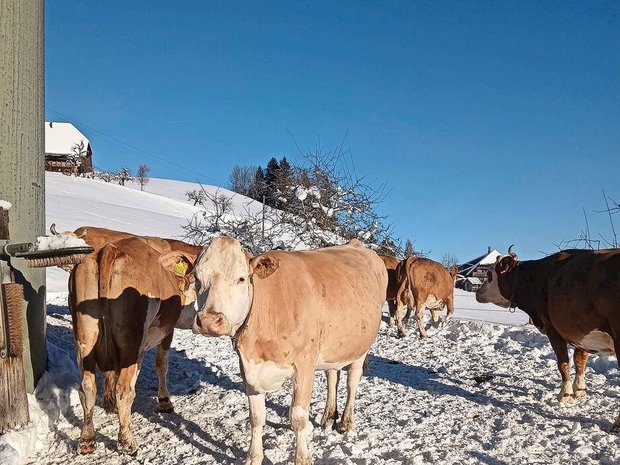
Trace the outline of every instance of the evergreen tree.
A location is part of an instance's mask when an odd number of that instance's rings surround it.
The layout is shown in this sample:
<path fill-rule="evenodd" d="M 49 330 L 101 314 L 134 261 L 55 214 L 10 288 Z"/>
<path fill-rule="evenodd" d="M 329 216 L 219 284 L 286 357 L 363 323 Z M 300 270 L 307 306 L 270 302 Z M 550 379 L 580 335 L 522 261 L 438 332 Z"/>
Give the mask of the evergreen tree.
<path fill-rule="evenodd" d="M 263 202 L 263 197 L 266 193 L 266 183 L 264 171 L 260 166 L 256 170 L 253 181 L 250 188 L 249 196 L 254 199 Z"/>

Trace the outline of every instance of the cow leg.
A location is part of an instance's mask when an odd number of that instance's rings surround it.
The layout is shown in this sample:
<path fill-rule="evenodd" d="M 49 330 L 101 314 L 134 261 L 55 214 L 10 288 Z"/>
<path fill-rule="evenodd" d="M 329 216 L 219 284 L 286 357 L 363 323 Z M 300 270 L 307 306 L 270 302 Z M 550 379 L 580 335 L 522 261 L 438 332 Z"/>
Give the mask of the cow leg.
<path fill-rule="evenodd" d="M 396 299 L 390 299 L 386 302 L 388 303 L 389 315 L 389 320 L 388 325 L 392 327 L 395 323 L 396 319 L 397 306 Z"/>
<path fill-rule="evenodd" d="M 559 396 L 558 396 L 561 403 L 569 403 L 573 401 L 573 391 L 570 376 L 570 368 L 567 344 L 565 340 L 554 330 L 549 330 L 547 334 L 553 349 L 556 355 L 557 359 L 558 368 L 560 372 L 562 380 L 562 387 Z"/>
<path fill-rule="evenodd" d="M 170 396 L 167 385 L 167 377 L 170 345 L 173 337 L 173 331 L 168 336 L 167 335 L 157 347 L 155 362 L 155 369 L 156 369 L 159 381 L 158 394 L 158 411 L 164 413 L 169 413 L 173 412 L 173 406 L 170 400 Z"/>
<path fill-rule="evenodd" d="M 340 377 L 340 370 L 331 369 L 333 370 L 326 370 L 327 386 L 327 399 L 324 413 L 320 423 L 322 428 L 326 429 L 335 425 L 338 416 L 337 409 L 337 389 Z"/>
<path fill-rule="evenodd" d="M 250 448 L 245 463 L 247 465 L 261 465 L 264 457 L 262 437 L 263 430 L 266 420 L 265 393 L 257 393 L 246 386 L 246 392 L 248 397 L 251 428 L 252 432 Z"/>
<path fill-rule="evenodd" d="M 431 309 L 432 322 L 433 326 L 435 329 L 439 328 L 440 313 L 440 309 L 436 308 L 432 308 L 434 309 Z"/>
<path fill-rule="evenodd" d="M 84 420 L 78 447 L 79 453 L 84 454 L 92 453 L 96 449 L 95 436 L 95 431 L 93 423 L 93 413 L 96 400 L 97 391 L 96 380 L 96 361 L 94 352 L 92 351 L 85 357 L 82 356 L 83 351 L 78 348 L 78 363 L 82 376 L 79 392 L 81 404 L 83 408 Z"/>
<path fill-rule="evenodd" d="M 290 412 L 290 417 L 291 425 L 296 437 L 296 444 L 295 465 L 310 465 L 311 462 L 307 440 L 307 436 L 311 429 L 311 425 L 309 421 L 309 408 L 314 378 L 314 367 L 310 366 L 296 366 L 293 378 L 293 397 Z"/>
<path fill-rule="evenodd" d="M 118 438 L 119 445 L 119 449 L 126 454 L 132 455 L 137 453 L 138 445 L 130 429 L 131 411 L 132 405 L 135 398 L 135 387 L 139 371 L 139 363 L 133 363 L 121 364 L 121 368 L 116 387 L 116 399 L 120 426 Z"/>
<path fill-rule="evenodd" d="M 419 303 L 421 301 L 419 300 L 417 301 L 416 302 L 416 319 L 421 338 L 427 337 L 424 320 L 424 313 L 425 307 L 424 305 Z"/>
<path fill-rule="evenodd" d="M 452 298 L 448 298 L 446 301 L 447 313 L 445 318 L 444 321 L 446 323 L 452 319 L 454 312 L 454 302 Z"/>
<path fill-rule="evenodd" d="M 347 384 L 347 399 L 342 417 L 337 429 L 339 432 L 343 433 L 352 430 L 355 426 L 354 409 L 356 393 L 363 371 L 364 362 L 367 354 L 365 354 L 356 360 L 348 367 Z"/>
<path fill-rule="evenodd" d="M 574 397 L 582 397 L 586 395 L 585 371 L 589 354 L 588 352 L 580 349 L 576 348 L 573 356 L 575 367 L 575 379 L 573 385 Z"/>
<path fill-rule="evenodd" d="M 396 316 L 397 336 L 400 338 L 405 337 L 406 333 L 403 323 L 403 313 L 404 307 L 402 306 L 397 307 Z"/>
<path fill-rule="evenodd" d="M 115 370 L 107 370 L 103 372 L 104 381 L 104 385 L 103 406 L 104 410 L 109 413 L 117 413 L 116 400 L 116 382 L 117 378 Z"/>
<path fill-rule="evenodd" d="M 96 446 L 95 441 L 95 431 L 93 423 L 93 413 L 96 400 L 97 391 L 96 380 L 96 346 L 99 335 L 99 319 L 80 313 L 75 315 L 74 326 L 76 338 L 77 360 L 81 375 L 81 382 L 79 391 L 80 399 L 83 408 L 84 420 L 78 447 L 79 453 L 84 454 L 93 452 Z M 82 306 L 87 305 L 84 302 Z"/>

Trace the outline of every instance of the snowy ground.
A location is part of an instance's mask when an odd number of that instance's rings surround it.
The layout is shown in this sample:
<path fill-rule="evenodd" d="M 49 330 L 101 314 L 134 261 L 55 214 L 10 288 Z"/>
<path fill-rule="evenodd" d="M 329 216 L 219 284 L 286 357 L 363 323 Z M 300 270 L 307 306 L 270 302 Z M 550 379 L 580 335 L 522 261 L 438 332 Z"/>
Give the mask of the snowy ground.
<path fill-rule="evenodd" d="M 457 291 L 455 320 L 423 341 L 418 338 L 412 321 L 406 339 L 396 339 L 395 329 L 383 324 L 371 351 L 369 371 L 360 384 L 356 413 L 357 429 L 344 435 L 318 427 L 326 395 L 324 376 L 317 372 L 311 414 L 314 427 L 309 441 L 315 464 L 586 464 L 620 464 L 620 438 L 609 432 L 619 407 L 620 387 L 616 358 L 592 355 L 587 371 L 588 395 L 567 406 L 558 402 L 559 378 L 554 355 L 546 337 L 533 328 L 525 326 L 526 315 L 477 303 L 471 293 Z M 34 396 L 29 396 L 32 424 L 0 437 L 0 463 L 101 464 L 239 464 L 249 444 L 248 408 L 230 339 L 212 339 L 177 330 L 170 359 L 169 382 L 176 413 L 156 414 L 157 379 L 153 366 L 153 353 L 148 353 L 138 383 L 132 418 L 133 431 L 142 446 L 134 459 L 116 453 L 117 418 L 95 407 L 98 449 L 86 458 L 75 453 L 82 417 L 77 388 L 79 377 L 75 363 L 73 336 L 66 303 L 66 274 L 60 271 L 48 271 L 48 292 L 48 310 L 49 367 Z M 88 224 L 164 236 L 180 236 L 180 225 L 195 209 L 178 196 L 187 186 L 163 185 L 171 181 L 154 180 L 160 187 L 159 194 L 138 192 L 103 183 L 47 174 L 48 224 L 55 221 L 60 231 Z M 268 397 L 265 435 L 266 464 L 291 463 L 294 439 L 287 416 L 291 393 L 290 384 Z M 342 379 L 339 400 L 342 410 L 345 383 Z"/>

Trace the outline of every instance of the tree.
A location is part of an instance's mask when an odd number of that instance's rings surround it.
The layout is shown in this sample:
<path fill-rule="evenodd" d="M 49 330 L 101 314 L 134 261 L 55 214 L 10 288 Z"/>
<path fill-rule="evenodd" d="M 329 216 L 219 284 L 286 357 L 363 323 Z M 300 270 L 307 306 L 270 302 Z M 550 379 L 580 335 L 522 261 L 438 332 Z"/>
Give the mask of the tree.
<path fill-rule="evenodd" d="M 144 186 L 150 181 L 149 172 L 150 174 L 150 168 L 149 166 L 145 164 L 141 164 L 138 168 L 136 175 L 136 179 L 139 183 L 142 192 L 144 190 Z"/>
<path fill-rule="evenodd" d="M 249 190 L 249 197 L 250 197 L 261 202 L 263 201 L 263 197 L 266 193 L 266 185 L 265 176 L 262 168 L 258 167 L 255 172 L 253 181 Z"/>
<path fill-rule="evenodd" d="M 404 251 L 404 258 L 412 257 L 416 255 L 416 253 L 414 249 L 413 242 L 409 239 L 407 239 L 405 244 Z"/>
<path fill-rule="evenodd" d="M 124 186 L 126 181 L 133 181 L 133 176 L 132 178 L 131 170 L 127 167 L 122 167 L 120 171 L 117 173 L 116 178 L 118 181 L 119 185 Z"/>
<path fill-rule="evenodd" d="M 441 260 L 441 264 L 445 266 L 448 270 L 449 269 L 455 266 L 458 267 L 458 259 L 454 254 L 450 253 L 445 253 L 442 258 Z"/>
<path fill-rule="evenodd" d="M 246 166 L 234 165 L 229 177 L 229 189 L 237 193 L 247 196 L 252 196 L 250 195 L 254 181 L 257 168 L 256 166 Z"/>
<path fill-rule="evenodd" d="M 77 177 L 78 173 L 80 164 L 83 158 L 87 154 L 87 150 L 83 139 L 78 143 L 74 144 L 71 148 L 71 153 L 67 156 L 69 163 L 75 167 L 74 173 Z"/>

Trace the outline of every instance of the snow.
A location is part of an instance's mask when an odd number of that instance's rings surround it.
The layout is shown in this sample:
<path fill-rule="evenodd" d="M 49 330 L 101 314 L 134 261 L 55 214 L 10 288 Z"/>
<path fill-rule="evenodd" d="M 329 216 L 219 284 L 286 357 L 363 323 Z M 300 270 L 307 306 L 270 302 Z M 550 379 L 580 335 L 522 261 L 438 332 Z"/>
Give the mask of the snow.
<path fill-rule="evenodd" d="M 5 210 L 9 210 L 13 207 L 12 206 L 11 202 L 4 200 L 0 200 L 0 208 Z"/>
<path fill-rule="evenodd" d="M 45 122 L 45 154 L 69 155 L 73 153 L 73 147 L 83 141 L 85 149 L 89 145 L 89 141 L 72 123 L 54 122 Z"/>
<path fill-rule="evenodd" d="M 455 319 L 439 328 L 429 330 L 430 338 L 419 340 L 413 320 L 404 339 L 395 338 L 396 330 L 384 322 L 370 351 L 369 370 L 360 383 L 356 407 L 356 430 L 342 435 L 332 430 L 324 432 L 318 425 L 327 396 L 324 375 L 317 372 L 310 411 L 313 428 L 308 439 L 315 464 L 611 464 L 620 462 L 620 439 L 609 431 L 618 411 L 617 400 L 620 396 L 616 358 L 592 355 L 586 373 L 588 395 L 565 406 L 556 399 L 560 384 L 555 357 L 547 338 L 526 323 L 526 314 L 476 302 L 473 294 L 457 289 Z M 157 379 L 153 351 L 147 353 L 137 384 L 131 427 L 141 446 L 135 458 L 123 456 L 116 451 L 117 416 L 105 414 L 98 403 L 94 415 L 98 447 L 91 456 L 79 456 L 75 452 L 83 418 L 78 393 L 79 380 L 70 315 L 67 307 L 66 274 L 63 283 L 48 270 L 47 319 L 48 369 L 33 395 L 29 395 L 31 424 L 0 436 L 0 463 L 99 464 L 239 464 L 250 444 L 248 409 L 236 357 L 229 338 L 210 338 L 176 330 L 170 356 L 169 385 L 176 411 L 171 414 L 156 414 Z M 197 210 L 179 194 L 188 186 L 158 179 L 148 192 L 47 172 L 47 221 L 71 230 L 85 224 L 172 237 L 182 235 L 180 225 Z M 266 463 L 283 464 L 293 461 L 294 439 L 287 416 L 291 398 L 291 383 L 267 397 L 267 422 L 264 432 Z M 338 402 L 341 412 L 346 394 L 346 381 L 341 379 Z"/>
<path fill-rule="evenodd" d="M 46 250 L 54 250 L 75 247 L 80 247 L 87 246 L 86 242 L 82 239 L 68 235 L 56 235 L 52 236 L 41 236 L 37 237 L 35 245 L 35 250 L 41 251 Z"/>

